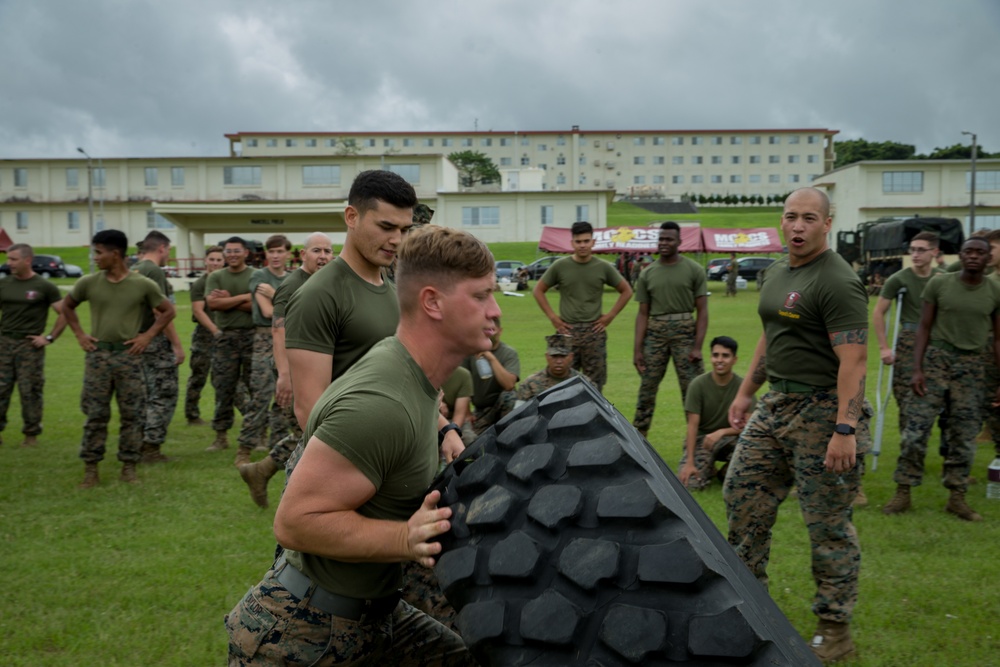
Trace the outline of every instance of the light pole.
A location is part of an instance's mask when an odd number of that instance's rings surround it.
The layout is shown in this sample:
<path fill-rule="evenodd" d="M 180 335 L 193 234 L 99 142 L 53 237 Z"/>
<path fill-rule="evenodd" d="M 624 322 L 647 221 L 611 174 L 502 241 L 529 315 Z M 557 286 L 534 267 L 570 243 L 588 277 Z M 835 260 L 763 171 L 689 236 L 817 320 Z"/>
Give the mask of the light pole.
<path fill-rule="evenodd" d="M 976 176 L 977 140 L 977 134 L 962 130 L 961 135 L 970 135 L 972 139 L 971 164 L 971 173 L 970 188 L 971 194 L 969 224 L 969 235 L 971 236 L 975 228 L 975 216 Z"/>
<path fill-rule="evenodd" d="M 92 159 L 81 146 L 76 149 L 87 158 L 88 186 L 88 235 L 87 239 L 89 267 L 88 273 L 94 273 L 94 260 L 92 243 L 94 222 L 93 197 L 93 174 Z"/>

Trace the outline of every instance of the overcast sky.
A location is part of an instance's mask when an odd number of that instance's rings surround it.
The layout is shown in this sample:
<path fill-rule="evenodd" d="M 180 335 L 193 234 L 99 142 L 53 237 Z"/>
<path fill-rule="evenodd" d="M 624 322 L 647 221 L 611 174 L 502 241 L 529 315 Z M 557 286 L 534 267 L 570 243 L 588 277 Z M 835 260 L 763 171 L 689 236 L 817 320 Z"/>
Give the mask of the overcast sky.
<path fill-rule="evenodd" d="M 839 0 L 821 3 L 798 0 L 713 1 L 617 0 L 336 1 L 332 0 L 0 0 L 0 158 L 75 157 L 79 145 L 95 157 L 220 156 L 228 153 L 227 131 L 567 130 L 576 123 L 582 130 L 824 128 L 839 130 L 839 137 L 915 144 L 919 152 L 970 140 L 959 132 L 973 130 L 987 150 L 1000 152 L 1000 0 Z"/>

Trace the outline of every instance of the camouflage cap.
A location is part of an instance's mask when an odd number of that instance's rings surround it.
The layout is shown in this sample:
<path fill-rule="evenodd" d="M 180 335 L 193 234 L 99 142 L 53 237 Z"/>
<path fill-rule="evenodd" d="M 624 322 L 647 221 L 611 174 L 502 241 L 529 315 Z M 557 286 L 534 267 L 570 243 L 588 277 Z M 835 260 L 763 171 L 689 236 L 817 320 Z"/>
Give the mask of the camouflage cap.
<path fill-rule="evenodd" d="M 435 211 L 425 204 L 419 203 L 413 208 L 413 221 L 414 225 L 420 225 L 429 224 Z"/>
<path fill-rule="evenodd" d="M 572 336 L 563 334 L 555 334 L 546 336 L 547 348 L 546 353 L 553 356 L 565 356 L 572 353 Z"/>

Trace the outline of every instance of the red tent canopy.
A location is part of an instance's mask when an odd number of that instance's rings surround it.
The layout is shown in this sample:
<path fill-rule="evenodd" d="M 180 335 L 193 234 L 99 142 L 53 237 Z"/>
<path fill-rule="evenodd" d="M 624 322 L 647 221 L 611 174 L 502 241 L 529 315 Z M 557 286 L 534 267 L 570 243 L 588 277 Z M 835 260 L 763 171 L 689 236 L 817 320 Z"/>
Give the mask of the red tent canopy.
<path fill-rule="evenodd" d="M 0 227 L 0 252 L 6 252 L 13 243 L 8 234 Z"/>
<path fill-rule="evenodd" d="M 705 252 L 768 253 L 783 253 L 783 247 L 776 228 L 751 228 L 749 229 L 701 229 Z"/>
<path fill-rule="evenodd" d="M 627 252 L 656 253 L 660 229 L 656 227 L 631 227 L 624 226 L 613 228 L 594 229 L 595 244 L 594 253 L 622 253 Z M 538 247 L 544 251 L 560 253 L 573 253 L 571 229 L 565 228 L 544 227 Z M 681 252 L 703 252 L 702 236 L 698 225 L 681 225 Z"/>

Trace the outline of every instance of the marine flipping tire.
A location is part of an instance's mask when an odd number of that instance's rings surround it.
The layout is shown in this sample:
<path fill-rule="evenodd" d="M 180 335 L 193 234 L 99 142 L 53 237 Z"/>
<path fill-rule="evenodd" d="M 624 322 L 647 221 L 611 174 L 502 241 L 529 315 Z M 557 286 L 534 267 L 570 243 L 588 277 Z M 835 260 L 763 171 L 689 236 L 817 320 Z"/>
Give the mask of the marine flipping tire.
<path fill-rule="evenodd" d="M 508 415 L 467 449 L 465 455 L 442 472 L 432 488 L 442 491 L 441 505 L 453 508 L 452 530 L 442 538 L 443 550 L 435 570 L 445 594 L 458 611 L 458 628 L 474 656 L 484 665 L 740 665 L 801 667 L 820 664 L 775 604 L 683 486 L 645 439 L 588 383 L 576 377 L 546 391 Z"/>

